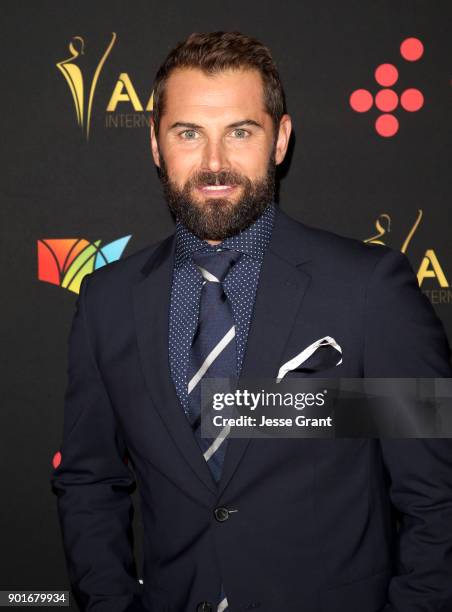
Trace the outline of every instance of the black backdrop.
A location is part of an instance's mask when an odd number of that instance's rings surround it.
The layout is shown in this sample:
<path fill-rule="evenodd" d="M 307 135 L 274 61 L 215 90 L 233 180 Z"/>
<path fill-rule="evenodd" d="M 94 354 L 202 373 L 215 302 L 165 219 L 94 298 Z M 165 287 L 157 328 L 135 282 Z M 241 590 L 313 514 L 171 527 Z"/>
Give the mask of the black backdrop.
<path fill-rule="evenodd" d="M 67 340 L 77 292 L 58 285 L 40 243 L 56 250 L 62 239 L 100 241 L 103 246 L 125 236 L 130 236 L 121 258 L 170 233 L 173 227 L 150 155 L 148 123 L 149 112 L 137 110 L 148 105 L 155 71 L 170 48 L 193 31 L 239 30 L 262 39 L 272 50 L 284 83 L 295 132 L 288 161 L 281 174 L 279 197 L 281 207 L 295 218 L 363 241 L 379 233 L 384 244 L 400 249 L 419 215 L 423 215 L 406 251 L 414 269 L 428 271 L 419 281 L 452 338 L 452 261 L 450 230 L 451 27 L 451 3 L 407 0 L 316 0 L 268 3 L 253 1 L 228 2 L 80 1 L 2 1 L 1 110 L 2 125 L 1 258 L 2 402 L 0 416 L 1 490 L 0 521 L 0 589 L 65 589 L 68 585 L 54 498 L 50 490 L 51 461 L 60 444 L 66 376 Z M 392 113 L 399 121 L 399 131 L 389 138 L 377 134 L 374 124 L 381 111 L 356 112 L 350 105 L 351 92 L 363 88 L 375 95 L 381 87 L 373 77 L 376 67 L 387 62 L 397 67 L 400 77 L 392 88 L 399 96 L 407 87 L 421 90 L 425 104 L 415 113 L 398 106 Z M 85 84 L 84 125 L 77 125 L 75 104 L 69 85 L 57 63 L 72 57 L 68 63 L 79 67 Z M 92 102 L 89 139 L 86 134 L 89 87 L 101 59 L 115 32 L 116 38 L 99 75 Z M 400 44 L 411 36 L 421 41 L 425 50 L 419 61 L 407 61 L 400 54 Z M 118 99 L 114 110 L 107 110 L 114 91 L 133 98 L 131 85 L 139 100 Z"/>

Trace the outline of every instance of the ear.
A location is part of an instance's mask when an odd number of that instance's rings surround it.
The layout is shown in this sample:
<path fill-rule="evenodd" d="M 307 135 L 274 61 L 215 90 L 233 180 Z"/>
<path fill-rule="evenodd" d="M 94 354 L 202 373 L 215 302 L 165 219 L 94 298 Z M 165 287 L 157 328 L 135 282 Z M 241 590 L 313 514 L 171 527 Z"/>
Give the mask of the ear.
<path fill-rule="evenodd" d="M 153 117 L 151 116 L 150 130 L 151 150 L 154 162 L 156 166 L 160 167 L 160 158 L 157 139 L 155 131 L 155 126 Z"/>
<path fill-rule="evenodd" d="M 286 154 L 290 138 L 292 128 L 292 124 L 290 116 L 288 114 L 284 114 L 281 118 L 279 127 L 277 140 L 275 150 L 275 162 L 278 166 L 283 161 Z"/>

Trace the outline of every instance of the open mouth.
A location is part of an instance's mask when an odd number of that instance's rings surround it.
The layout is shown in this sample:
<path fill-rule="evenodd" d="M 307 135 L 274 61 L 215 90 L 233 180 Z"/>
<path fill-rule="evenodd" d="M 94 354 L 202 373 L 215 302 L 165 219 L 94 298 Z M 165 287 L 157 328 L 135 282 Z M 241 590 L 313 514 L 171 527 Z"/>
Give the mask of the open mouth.
<path fill-rule="evenodd" d="M 205 195 L 223 195 L 231 193 L 238 186 L 234 185 L 210 185 L 206 186 L 198 187 L 198 190 Z"/>

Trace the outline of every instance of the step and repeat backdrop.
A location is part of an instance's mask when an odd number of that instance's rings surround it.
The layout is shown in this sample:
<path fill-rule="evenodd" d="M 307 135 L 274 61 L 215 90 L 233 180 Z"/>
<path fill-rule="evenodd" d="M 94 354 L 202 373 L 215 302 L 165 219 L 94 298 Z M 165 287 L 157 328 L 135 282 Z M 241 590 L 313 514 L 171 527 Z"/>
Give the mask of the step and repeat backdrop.
<path fill-rule="evenodd" d="M 1 128 L 2 172 L 1 207 L 2 291 L 1 309 L 2 349 L 1 459 L 0 552 L 0 589 L 68 589 L 68 582 L 54 498 L 49 481 L 62 430 L 68 335 L 82 276 L 170 234 L 175 226 L 161 193 L 160 183 L 151 157 L 149 134 L 153 79 L 157 68 L 173 45 L 195 31 L 238 30 L 258 38 L 270 47 L 281 74 L 294 127 L 288 158 L 279 172 L 278 203 L 288 214 L 307 223 L 364 241 L 387 245 L 408 255 L 421 289 L 434 307 L 452 341 L 452 252 L 450 202 L 451 180 L 450 164 L 452 47 L 451 36 L 452 5 L 447 1 L 389 0 L 300 0 L 296 2 L 157 2 L 153 0 L 95 1 L 2 1 Z M 136 514 L 137 555 L 140 559 L 140 516 Z"/>

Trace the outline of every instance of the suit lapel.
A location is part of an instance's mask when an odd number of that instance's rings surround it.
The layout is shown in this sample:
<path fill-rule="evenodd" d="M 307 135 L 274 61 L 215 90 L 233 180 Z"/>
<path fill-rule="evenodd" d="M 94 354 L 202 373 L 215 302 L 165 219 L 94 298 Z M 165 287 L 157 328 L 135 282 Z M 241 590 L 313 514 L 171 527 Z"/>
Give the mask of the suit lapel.
<path fill-rule="evenodd" d="M 277 208 L 277 214 L 270 244 L 265 254 L 260 273 L 258 288 L 240 378 L 264 378 L 275 379 L 280 365 L 284 360 L 284 353 L 303 300 L 312 277 L 302 269 L 302 264 L 307 263 L 308 257 L 303 252 L 305 245 L 299 246 L 300 232 L 294 233 L 295 223 Z M 223 492 L 235 471 L 249 444 L 251 438 L 231 438 L 229 440 L 219 487 L 219 494 Z"/>
<path fill-rule="evenodd" d="M 196 475 L 213 494 L 221 495 L 235 472 L 250 442 L 250 438 L 229 438 L 220 483 L 216 484 L 198 445 L 182 408 L 171 377 L 168 349 L 168 329 L 175 242 L 174 235 L 164 240 L 156 249 L 141 271 L 144 276 L 133 288 L 133 299 L 138 345 L 148 390 L 153 402 L 175 443 Z M 277 210 L 271 241 L 263 260 L 242 369 L 240 378 L 276 378 L 279 367 L 284 359 L 284 353 L 311 279 L 301 266 L 310 259 L 306 256 L 306 245 L 300 245 L 300 233 L 298 225 L 281 211 Z"/>
<path fill-rule="evenodd" d="M 175 443 L 196 475 L 212 493 L 217 493 L 217 487 L 209 468 L 199 448 L 187 419 L 181 406 L 171 377 L 168 350 L 168 334 L 169 314 L 175 242 L 173 235 L 162 242 L 141 270 L 145 277 L 133 287 L 133 299 L 138 345 L 148 390 L 153 402 Z"/>

